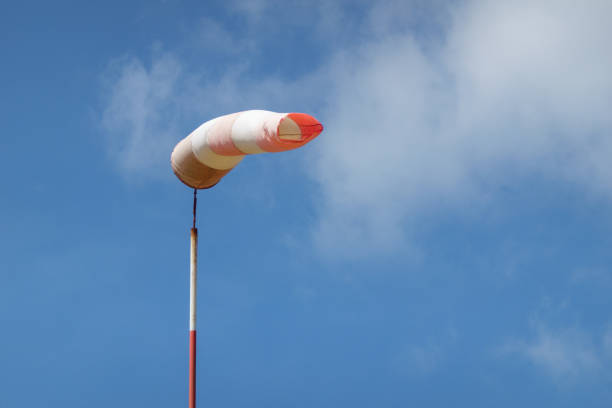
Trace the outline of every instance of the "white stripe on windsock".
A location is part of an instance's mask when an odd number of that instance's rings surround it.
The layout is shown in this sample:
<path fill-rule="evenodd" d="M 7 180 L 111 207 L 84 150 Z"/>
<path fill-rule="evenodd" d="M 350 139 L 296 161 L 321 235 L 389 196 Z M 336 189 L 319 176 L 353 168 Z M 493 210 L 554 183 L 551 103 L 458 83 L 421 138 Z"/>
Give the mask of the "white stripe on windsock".
<path fill-rule="evenodd" d="M 275 123 L 278 127 L 278 123 L 287 113 L 279 113 L 260 110 L 250 110 L 240 114 L 233 124 L 232 129 L 231 137 L 234 144 L 239 150 L 247 154 L 257 154 L 267 152 L 257 145 L 256 138 L 252 136 L 258 134 L 263 129 L 268 132 L 272 131 L 276 133 L 276 129 L 265 129 L 266 122 L 271 123 Z"/>
<path fill-rule="evenodd" d="M 223 170 L 230 169 L 236 166 L 245 156 L 232 156 L 220 155 L 214 152 L 210 149 L 208 140 L 209 134 L 209 130 L 216 121 L 224 119 L 224 117 L 220 117 L 206 122 L 196 129 L 190 136 L 193 153 L 200 162 L 214 169 Z"/>

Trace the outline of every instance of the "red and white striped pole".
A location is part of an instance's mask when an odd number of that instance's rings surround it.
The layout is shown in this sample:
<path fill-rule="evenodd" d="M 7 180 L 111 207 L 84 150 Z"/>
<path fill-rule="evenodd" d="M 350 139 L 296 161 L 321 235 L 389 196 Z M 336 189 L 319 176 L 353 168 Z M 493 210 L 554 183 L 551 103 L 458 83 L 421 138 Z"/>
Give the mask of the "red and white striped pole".
<path fill-rule="evenodd" d="M 193 226 L 190 232 L 190 238 L 191 242 L 190 249 L 190 291 L 189 346 L 189 408 L 196 408 L 196 307 L 197 285 L 197 229 L 195 226 L 196 216 L 197 190 L 194 188 Z"/>

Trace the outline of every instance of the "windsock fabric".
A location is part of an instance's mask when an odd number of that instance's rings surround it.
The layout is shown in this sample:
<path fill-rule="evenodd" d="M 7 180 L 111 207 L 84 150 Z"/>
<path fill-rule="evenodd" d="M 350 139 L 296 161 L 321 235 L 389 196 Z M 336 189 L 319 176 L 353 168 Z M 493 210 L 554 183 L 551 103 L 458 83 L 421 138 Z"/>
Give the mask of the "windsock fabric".
<path fill-rule="evenodd" d="M 271 152 L 278 152 L 295 149 L 309 142 L 321 133 L 323 126 L 312 116 L 302 113 L 279 113 L 261 110 L 250 110 L 219 117 L 206 122 L 177 144 L 171 155 L 171 165 L 176 176 L 185 184 L 193 188 L 203 189 L 212 187 L 243 159 L 244 155 Z"/>

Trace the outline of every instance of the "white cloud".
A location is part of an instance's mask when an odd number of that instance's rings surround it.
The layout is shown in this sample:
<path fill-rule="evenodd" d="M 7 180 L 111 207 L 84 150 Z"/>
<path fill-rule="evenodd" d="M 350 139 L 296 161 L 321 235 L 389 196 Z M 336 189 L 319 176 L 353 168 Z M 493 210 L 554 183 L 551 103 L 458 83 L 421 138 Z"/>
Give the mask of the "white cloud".
<path fill-rule="evenodd" d="M 488 191 L 481 185 L 511 182 L 514 176 L 538 170 L 603 191 L 612 187 L 612 120 L 607 108 L 612 97 L 612 54 L 607 38 L 612 37 L 612 29 L 602 16 L 612 9 L 608 3 L 593 3 L 581 8 L 570 2 L 473 2 L 455 11 L 444 42 L 436 45 L 417 43 L 412 32 L 384 37 L 360 46 L 336 59 L 331 65 L 334 87 L 326 120 L 326 134 L 320 142 L 317 178 L 325 194 L 316 235 L 324 248 L 336 248 L 331 244 L 342 240 L 347 247 L 368 250 L 406 246 L 405 233 L 409 220 L 436 209 L 448 209 L 464 203 L 482 201 Z"/>
<path fill-rule="evenodd" d="M 460 207 L 486 205 L 487 185 L 512 182 L 515 176 L 538 172 L 580 184 L 599 192 L 612 191 L 612 115 L 608 114 L 612 95 L 612 51 L 610 44 L 612 29 L 606 18 L 612 11 L 611 2 L 530 1 L 522 0 L 513 2 L 469 1 L 454 5 L 425 6 L 426 2 L 378 2 L 367 10 L 358 25 L 350 22 L 361 17 L 324 1 L 313 4 L 313 29 L 331 54 L 313 66 L 309 75 L 286 80 L 272 76 L 254 81 L 248 76 L 253 63 L 243 63 L 261 44 L 249 45 L 224 74 L 211 77 L 167 54 L 155 56 L 149 68 L 135 58 L 122 61 L 109 88 L 102 122 L 124 169 L 141 170 L 160 162 L 166 165 L 171 145 L 198 123 L 185 123 L 185 116 L 205 118 L 232 111 L 255 107 L 317 111 L 326 128 L 306 162 L 315 164 L 314 172 L 309 172 L 321 188 L 314 238 L 322 252 L 346 249 L 351 256 L 406 247 L 413 221 L 432 212 Z M 259 1 L 253 10 L 240 10 L 248 20 L 245 36 L 256 36 L 258 28 L 282 32 L 296 21 L 290 10 L 269 8 L 271 2 Z M 228 30 L 213 24 L 204 33 L 208 42 Z M 276 10 L 273 27 L 261 15 L 267 10 Z M 243 39 L 231 37 L 227 40 L 237 44 Z"/>

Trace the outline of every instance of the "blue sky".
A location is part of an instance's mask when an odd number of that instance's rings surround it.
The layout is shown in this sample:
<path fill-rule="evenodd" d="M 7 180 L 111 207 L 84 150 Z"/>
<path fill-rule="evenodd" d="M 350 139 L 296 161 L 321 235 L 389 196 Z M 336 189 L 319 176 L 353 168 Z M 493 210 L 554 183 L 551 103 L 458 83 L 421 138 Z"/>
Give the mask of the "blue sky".
<path fill-rule="evenodd" d="M 169 1 L 128 3 L 34 2 L 6 5 L 0 16 L 2 142 L 0 220 L 0 406 L 174 406 L 187 405 L 188 253 L 192 193 L 172 175 L 168 158 L 175 143 L 209 118 L 246 109 L 308 112 L 321 120 L 326 130 L 313 142 L 298 151 L 248 157 L 213 189 L 199 193 L 200 267 L 198 317 L 198 398 L 200 406 L 389 407 L 500 406 L 608 407 L 612 402 L 612 252 L 612 114 L 612 56 L 609 2 L 531 1 L 425 1 L 197 2 Z"/>

